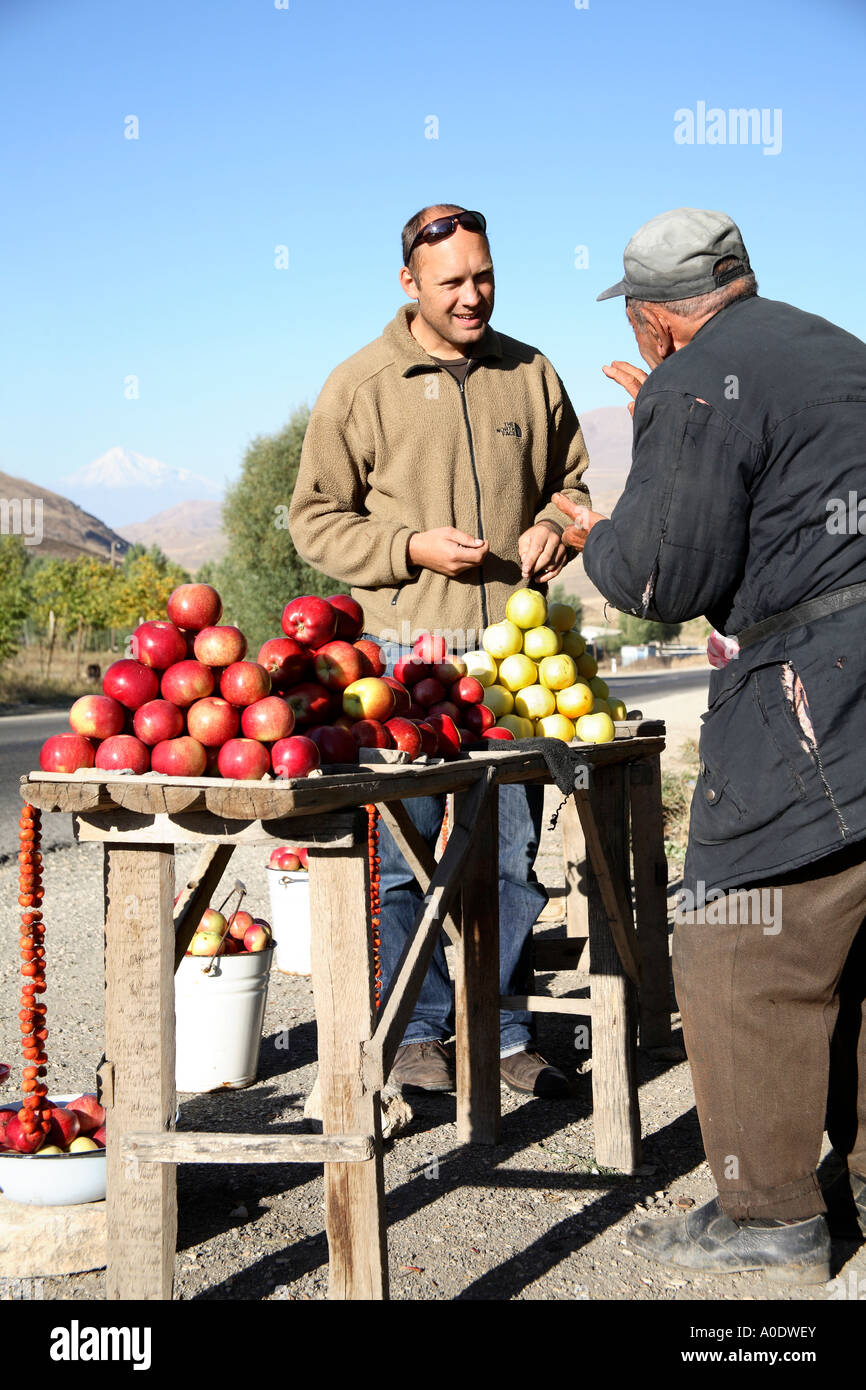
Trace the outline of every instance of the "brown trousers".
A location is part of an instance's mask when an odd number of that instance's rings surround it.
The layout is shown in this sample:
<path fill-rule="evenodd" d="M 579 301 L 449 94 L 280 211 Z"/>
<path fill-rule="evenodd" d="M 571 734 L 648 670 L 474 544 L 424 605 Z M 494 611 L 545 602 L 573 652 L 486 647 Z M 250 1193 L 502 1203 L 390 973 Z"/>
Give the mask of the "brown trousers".
<path fill-rule="evenodd" d="M 859 844 L 785 876 L 727 894 L 681 916 L 674 929 L 674 978 L 705 1148 L 724 1211 L 732 1217 L 804 1219 L 827 1210 L 815 1175 L 825 1125 L 835 1151 L 848 1158 L 849 1169 L 866 1176 L 866 845 Z"/>

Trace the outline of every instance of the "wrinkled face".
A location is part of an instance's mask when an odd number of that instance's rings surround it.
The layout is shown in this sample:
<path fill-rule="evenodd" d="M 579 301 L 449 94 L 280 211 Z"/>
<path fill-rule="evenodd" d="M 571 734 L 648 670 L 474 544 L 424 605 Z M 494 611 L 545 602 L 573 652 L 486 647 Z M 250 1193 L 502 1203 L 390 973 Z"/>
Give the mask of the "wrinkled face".
<path fill-rule="evenodd" d="M 660 352 L 657 340 L 646 321 L 641 325 L 638 321 L 631 306 L 627 306 L 626 310 L 628 319 L 633 331 L 640 354 L 644 361 L 653 369 L 661 363 L 664 355 Z"/>
<path fill-rule="evenodd" d="M 410 296 L 418 300 L 420 314 L 432 330 L 445 342 L 467 355 L 482 338 L 494 307 L 494 278 L 492 260 L 487 242 L 483 235 L 458 227 L 453 235 L 433 245 L 423 245 L 416 250 L 415 275 L 405 287 Z"/>

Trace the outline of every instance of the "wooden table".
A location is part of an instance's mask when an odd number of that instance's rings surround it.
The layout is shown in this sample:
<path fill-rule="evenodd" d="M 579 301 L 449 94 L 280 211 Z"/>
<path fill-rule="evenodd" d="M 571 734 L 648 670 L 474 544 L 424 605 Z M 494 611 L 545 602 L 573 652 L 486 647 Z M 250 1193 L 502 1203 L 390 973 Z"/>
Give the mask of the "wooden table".
<path fill-rule="evenodd" d="M 325 1166 L 326 1222 L 332 1298 L 387 1298 L 388 1284 L 380 1097 L 441 929 L 456 946 L 457 1129 L 461 1141 L 495 1145 L 499 1127 L 497 788 L 502 783 L 551 781 L 543 756 L 516 749 L 465 755 L 455 760 L 357 767 L 296 781 L 257 783 L 122 775 L 90 770 L 68 775 L 37 772 L 21 779 L 22 797 L 44 811 L 73 813 L 76 838 L 104 844 L 106 1060 L 99 1074 L 107 1116 L 107 1298 L 166 1299 L 172 1297 L 176 1236 L 176 1164 L 180 1162 L 322 1162 Z M 323 1134 L 274 1136 L 175 1132 L 174 972 L 236 846 L 288 842 L 307 844 L 313 929 L 313 983 L 318 1032 Z M 663 725 L 621 729 L 612 744 L 579 746 L 587 776 L 577 778 L 574 800 L 591 864 L 589 903 L 591 997 L 580 1009 L 594 1018 L 592 1086 L 598 1163 L 630 1171 L 640 1162 L 640 1127 L 634 1067 L 638 957 L 651 966 L 649 1031 L 668 1028 L 666 911 L 657 867 L 661 830 L 658 765 Z M 379 1011 L 375 1010 L 366 813 L 359 808 L 375 802 L 426 892 L 415 930 Z M 453 819 L 446 849 L 437 864 L 407 813 L 405 799 L 437 793 L 453 795 Z M 203 856 L 175 908 L 175 845 L 200 842 Z M 637 897 L 637 937 L 632 924 L 627 827 L 630 786 Z"/>

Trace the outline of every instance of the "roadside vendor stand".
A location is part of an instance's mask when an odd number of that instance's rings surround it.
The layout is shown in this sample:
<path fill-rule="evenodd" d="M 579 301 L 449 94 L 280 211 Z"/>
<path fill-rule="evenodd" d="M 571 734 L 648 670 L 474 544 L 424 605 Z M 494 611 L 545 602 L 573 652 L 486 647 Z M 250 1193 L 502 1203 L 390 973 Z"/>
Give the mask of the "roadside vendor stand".
<path fill-rule="evenodd" d="M 164 1300 L 172 1297 L 177 1222 L 175 1164 L 191 1162 L 247 1163 L 286 1162 L 324 1163 L 331 1298 L 386 1298 L 388 1285 L 380 1097 L 441 929 L 455 945 L 457 1136 L 465 1143 L 496 1144 L 499 1124 L 498 785 L 552 780 L 542 753 L 516 748 L 467 754 L 453 760 L 361 766 L 298 780 L 262 783 L 115 774 L 91 770 L 66 775 L 35 772 L 21 779 L 22 797 L 43 811 L 73 813 L 76 838 L 104 846 L 106 1027 L 100 1092 L 107 1111 L 107 1298 Z M 323 1134 L 240 1135 L 175 1132 L 174 972 L 236 846 L 286 841 L 309 845 L 313 986 L 317 1022 Z M 670 1032 L 666 904 L 659 768 L 663 724 L 619 724 L 614 743 L 572 746 L 576 768 L 573 813 L 564 824 L 567 864 L 586 856 L 591 999 L 553 999 L 532 994 L 509 999 L 511 1005 L 591 1016 L 593 1026 L 593 1106 L 597 1162 L 628 1172 L 640 1164 L 640 1126 L 634 1065 L 639 978 L 642 1042 L 664 1043 Z M 366 805 L 374 804 L 401 846 L 427 896 L 390 990 L 376 1009 Z M 438 793 L 452 796 L 451 833 L 438 864 L 416 831 L 404 804 L 408 798 Z M 175 845 L 200 843 L 200 863 L 175 907 Z M 568 940 L 552 943 L 539 969 L 575 968 Z M 629 820 L 634 848 L 635 932 L 630 893 Z"/>

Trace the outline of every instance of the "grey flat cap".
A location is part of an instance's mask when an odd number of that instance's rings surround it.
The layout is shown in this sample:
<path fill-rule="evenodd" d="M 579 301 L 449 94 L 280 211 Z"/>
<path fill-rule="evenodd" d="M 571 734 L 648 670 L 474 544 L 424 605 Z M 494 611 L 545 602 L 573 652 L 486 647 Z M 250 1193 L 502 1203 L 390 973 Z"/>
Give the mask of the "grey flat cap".
<path fill-rule="evenodd" d="M 680 208 L 658 215 L 639 228 L 627 245 L 623 259 L 625 275 L 622 280 L 599 295 L 598 301 L 623 295 L 650 302 L 673 301 L 707 293 L 750 271 L 750 264 L 740 231 L 732 219 L 722 212 L 688 208 Z M 720 259 L 734 256 L 742 266 L 716 275 L 713 270 Z"/>

